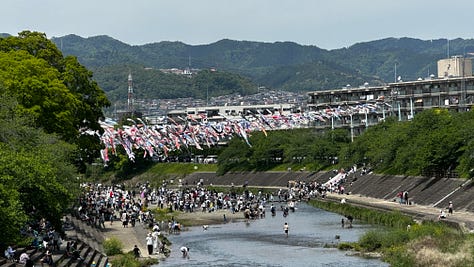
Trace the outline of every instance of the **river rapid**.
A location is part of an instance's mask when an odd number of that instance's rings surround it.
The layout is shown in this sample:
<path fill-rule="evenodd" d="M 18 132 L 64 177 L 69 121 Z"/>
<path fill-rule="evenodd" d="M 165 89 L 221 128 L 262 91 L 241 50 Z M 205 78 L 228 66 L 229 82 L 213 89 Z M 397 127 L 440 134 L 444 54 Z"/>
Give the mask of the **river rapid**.
<path fill-rule="evenodd" d="M 390 266 L 377 259 L 367 259 L 359 257 L 346 255 L 346 252 L 331 247 L 340 242 L 346 242 L 357 241 L 360 236 L 369 230 L 374 229 L 371 225 L 363 224 L 355 221 L 352 228 L 342 228 L 341 223 L 343 216 L 316 208 L 304 203 L 299 203 L 295 212 L 290 212 L 287 217 L 283 217 L 283 212 L 278 209 L 276 215 L 272 217 L 267 205 L 266 217 L 261 219 L 216 225 L 210 225 L 206 231 L 201 227 L 190 227 L 188 231 L 184 231 L 179 234 L 167 236 L 172 243 L 170 256 L 154 266 L 158 267 L 175 266 L 281 266 L 332 266 L 336 267 L 353 266 Z M 189 247 L 189 257 L 183 257 L 179 249 L 183 246 Z M 282 227 L 286 221 L 289 226 L 289 234 L 287 238 Z"/>

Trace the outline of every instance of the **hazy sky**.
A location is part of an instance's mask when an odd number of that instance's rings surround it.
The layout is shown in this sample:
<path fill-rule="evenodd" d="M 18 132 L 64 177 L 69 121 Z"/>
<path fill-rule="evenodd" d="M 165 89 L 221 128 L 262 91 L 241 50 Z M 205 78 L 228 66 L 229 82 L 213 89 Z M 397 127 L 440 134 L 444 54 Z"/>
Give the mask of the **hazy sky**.
<path fill-rule="evenodd" d="M 0 6 L 0 31 L 14 35 L 23 30 L 45 32 L 48 38 L 74 34 L 84 37 L 107 35 L 131 45 L 136 45 L 164 41 L 181 41 L 188 44 L 209 44 L 225 38 L 236 40 L 262 41 L 266 42 L 291 41 L 305 45 L 315 45 L 328 50 L 352 45 L 359 42 L 371 41 L 389 37 L 411 37 L 425 40 L 444 38 L 459 38 L 472 39 L 474 34 L 474 1 L 470 0 L 340 0 L 169 0 L 80 0 L 2 0 Z"/>

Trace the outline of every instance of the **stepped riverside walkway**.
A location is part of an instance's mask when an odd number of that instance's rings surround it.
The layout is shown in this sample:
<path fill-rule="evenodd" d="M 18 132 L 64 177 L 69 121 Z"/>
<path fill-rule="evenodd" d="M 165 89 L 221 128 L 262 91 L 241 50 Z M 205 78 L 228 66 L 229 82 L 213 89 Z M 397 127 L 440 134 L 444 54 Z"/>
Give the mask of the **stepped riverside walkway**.
<path fill-rule="evenodd" d="M 350 204 L 385 210 L 397 210 L 421 220 L 437 220 L 441 210 L 446 210 L 450 200 L 454 205 L 454 213 L 448 217 L 445 221 L 454 223 L 466 230 L 474 232 L 474 181 L 452 178 L 419 177 L 409 176 L 377 175 L 372 173 L 362 175 L 360 171 L 348 175 L 344 184 L 346 194 L 329 193 L 326 198 L 339 202 L 343 197 Z M 289 181 L 297 181 L 325 183 L 331 178 L 335 176 L 337 172 L 318 172 L 290 171 L 288 172 L 265 172 L 261 173 L 251 172 L 229 173 L 219 177 L 216 173 L 202 172 L 193 173 L 181 179 L 181 183 L 191 185 L 202 181 L 205 185 L 226 186 L 242 186 L 246 184 L 251 187 L 274 188 L 287 188 Z M 410 205 L 403 205 L 398 203 L 397 196 L 399 191 L 408 191 Z"/>
<path fill-rule="evenodd" d="M 102 244 L 104 239 L 104 236 L 101 231 L 86 224 L 74 218 L 71 218 L 71 223 L 74 227 L 65 231 L 66 237 L 60 245 L 59 250 L 52 250 L 52 256 L 55 267 L 87 267 L 91 266 L 100 267 L 106 267 L 108 263 L 108 258 L 103 252 Z M 34 262 L 34 266 L 49 266 L 49 265 L 40 261 L 45 256 L 46 252 L 44 249 L 30 248 L 17 248 L 16 255 L 19 257 L 22 252 L 27 252 L 30 258 Z M 77 245 L 77 250 L 80 251 L 80 259 L 74 259 L 66 254 L 66 246 L 68 241 L 75 241 Z M 0 267 L 15 267 L 24 266 L 26 265 L 10 261 L 5 258 L 0 258 Z"/>

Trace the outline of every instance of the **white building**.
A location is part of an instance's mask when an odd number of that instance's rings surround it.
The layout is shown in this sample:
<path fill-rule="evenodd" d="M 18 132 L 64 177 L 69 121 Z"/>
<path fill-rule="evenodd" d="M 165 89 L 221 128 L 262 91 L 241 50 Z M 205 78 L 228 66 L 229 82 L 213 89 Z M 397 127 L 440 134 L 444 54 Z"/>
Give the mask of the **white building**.
<path fill-rule="evenodd" d="M 442 59 L 437 62 L 438 68 L 438 78 L 457 77 L 465 77 L 472 76 L 472 58 L 465 58 L 461 56 L 454 56 L 447 59 Z"/>

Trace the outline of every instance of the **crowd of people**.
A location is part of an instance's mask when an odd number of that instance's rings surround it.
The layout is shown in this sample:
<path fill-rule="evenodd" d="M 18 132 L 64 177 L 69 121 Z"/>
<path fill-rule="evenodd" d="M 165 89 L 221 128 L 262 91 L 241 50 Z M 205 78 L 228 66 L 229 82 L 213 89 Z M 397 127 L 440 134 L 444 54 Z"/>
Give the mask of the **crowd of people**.
<path fill-rule="evenodd" d="M 242 212 L 247 219 L 264 217 L 266 204 L 273 201 L 293 203 L 297 201 L 306 200 L 318 197 L 324 198 L 327 192 L 344 193 L 344 186 L 345 178 L 329 184 L 323 184 L 316 181 L 306 182 L 302 180 L 288 182 L 286 189 L 280 189 L 273 193 L 264 193 L 260 191 L 254 194 L 244 186 L 243 193 L 239 194 L 231 188 L 228 192 L 218 192 L 214 190 L 210 190 L 200 181 L 195 183 L 191 186 L 185 186 L 177 188 L 170 188 L 167 183 L 155 188 L 148 183 L 138 184 L 133 188 L 126 190 L 124 186 L 120 185 L 83 184 L 83 193 L 76 208 L 78 217 L 89 224 L 101 228 L 106 227 L 106 220 L 112 224 L 116 221 L 120 220 L 124 228 L 129 226 L 134 227 L 137 221 L 151 228 L 158 224 L 161 230 L 167 228 L 170 233 L 180 229 L 180 223 L 175 221 L 163 222 L 155 221 L 153 214 L 149 212 L 148 207 L 151 204 L 161 209 L 167 209 L 171 211 L 194 212 L 211 212 L 223 209 L 231 211 L 233 213 Z M 289 209 L 295 208 L 290 204 Z"/>
<path fill-rule="evenodd" d="M 60 251 L 60 245 L 62 241 L 60 230 L 57 231 L 48 220 L 43 218 L 39 220 L 30 222 L 22 231 L 22 234 L 26 237 L 30 237 L 32 241 L 29 246 L 19 251 L 16 249 L 14 245 L 10 245 L 5 249 L 4 254 L 6 259 L 12 262 L 17 262 L 23 264 L 27 267 L 35 265 L 30 258 L 29 251 L 35 251 L 31 249 L 34 249 L 45 253 L 41 259 L 40 258 L 41 263 L 51 266 L 54 264 L 52 256 L 52 253 L 56 251 Z"/>
<path fill-rule="evenodd" d="M 120 223 L 124 228 L 133 227 L 139 222 L 150 230 L 151 241 L 147 241 L 147 245 L 151 245 L 150 254 L 163 252 L 164 246 L 158 240 L 162 230 L 166 230 L 170 234 L 180 232 L 182 225 L 174 219 L 167 222 L 155 220 L 153 214 L 149 211 L 148 206 L 153 205 L 161 209 L 167 209 L 171 211 L 194 212 L 212 212 L 223 209 L 228 210 L 234 213 L 241 212 L 244 218 L 251 219 L 264 218 L 266 205 L 271 202 L 272 216 L 276 211 L 273 201 L 292 203 L 317 197 L 325 197 L 327 191 L 342 192 L 341 185 L 345 180 L 341 180 L 336 184 L 323 185 L 317 182 L 293 181 L 289 182 L 286 189 L 280 189 L 272 193 L 254 193 L 247 189 L 247 184 L 243 184 L 244 190 L 231 190 L 227 192 L 218 192 L 207 188 L 202 181 L 196 181 L 193 185 L 171 188 L 166 182 L 157 187 L 153 187 L 148 183 L 138 184 L 134 187 L 126 189 L 124 185 L 106 185 L 90 183 L 85 183 L 81 185 L 83 189 L 75 207 L 75 216 L 84 222 L 94 227 L 101 228 L 106 228 L 107 224 Z M 32 246 L 44 251 L 46 256 L 59 249 L 59 245 L 63 242 L 59 232 L 54 229 L 48 221 L 42 219 L 27 228 L 24 232 L 33 238 Z M 74 242 L 68 242 L 66 252 L 69 256 L 79 258 Z M 5 257 L 19 260 L 19 256 L 12 249 L 5 253 Z M 279 207 L 287 216 L 289 209 L 294 211 L 294 205 L 290 205 Z M 50 257 L 45 257 L 43 263 L 50 264 Z M 25 254 L 21 261 L 27 261 Z"/>
<path fill-rule="evenodd" d="M 288 216 L 288 211 L 295 211 L 295 202 L 319 197 L 324 198 L 328 192 L 344 193 L 343 185 L 346 181 L 347 174 L 343 174 L 337 181 L 323 184 L 316 181 L 309 182 L 302 180 L 289 181 L 286 188 L 282 188 L 273 192 L 265 193 L 261 191 L 255 193 L 248 189 L 246 183 L 242 185 L 243 189 L 238 189 L 233 186 L 226 192 L 219 192 L 204 185 L 203 180 L 195 181 L 192 185 L 184 184 L 180 186 L 171 186 L 166 182 L 159 186 L 152 186 L 148 183 L 138 183 L 134 187 L 126 188 L 122 185 L 107 185 L 88 183 L 82 184 L 83 192 L 79 199 L 75 210 L 78 218 L 92 226 L 102 228 L 119 221 L 124 228 L 133 227 L 138 223 L 151 231 L 144 237 L 148 255 L 163 253 L 165 249 L 159 237 L 164 232 L 169 234 L 178 233 L 183 226 L 174 218 L 166 222 L 156 220 L 148 207 L 152 206 L 170 211 L 193 212 L 214 212 L 220 210 L 227 210 L 233 213 L 242 213 L 243 218 L 249 220 L 253 219 L 264 218 L 266 207 L 270 206 L 273 217 L 277 212 L 276 202 L 287 203 L 279 206 L 284 217 Z M 135 250 L 135 256 L 142 255 L 137 246 Z"/>
<path fill-rule="evenodd" d="M 223 209 L 228 210 L 233 213 L 241 212 L 246 220 L 264 218 L 267 205 L 269 204 L 272 215 L 275 216 L 276 210 L 275 202 L 288 203 L 280 206 L 284 216 L 295 209 L 294 203 L 319 197 L 324 198 L 328 192 L 345 194 L 345 186 L 349 176 L 354 174 L 356 170 L 351 168 L 347 172 L 343 170 L 334 172 L 334 174 L 341 174 L 339 179 L 324 183 L 300 180 L 289 181 L 286 188 L 279 189 L 272 193 L 254 192 L 247 189 L 247 184 L 242 184 L 243 190 L 234 190 L 234 185 L 226 192 L 211 190 L 200 181 L 196 181 L 193 185 L 183 185 L 179 187 L 170 187 L 166 182 L 156 188 L 147 183 L 139 184 L 132 188 L 126 188 L 122 185 L 107 185 L 88 183 L 82 184 L 82 193 L 75 208 L 76 216 L 84 222 L 98 228 L 106 228 L 108 224 L 112 224 L 119 220 L 123 228 L 134 227 L 138 223 L 151 230 L 145 237 L 148 255 L 163 253 L 166 248 L 159 238 L 165 228 L 168 234 L 178 233 L 182 227 L 179 222 L 173 219 L 166 222 L 156 220 L 148 208 L 150 205 L 171 211 L 192 212 L 212 212 Z M 42 262 L 49 265 L 53 265 L 51 251 L 58 250 L 62 240 L 60 235 L 46 220 L 42 219 L 38 222 L 29 226 L 25 233 L 34 237 L 32 245 L 47 252 Z M 5 258 L 16 259 L 25 264 L 30 259 L 27 254 L 16 255 L 14 249 L 10 246 L 5 252 Z M 71 241 L 67 243 L 66 252 L 68 256 L 81 259 L 75 243 Z M 342 227 L 351 227 L 353 218 L 349 217 L 341 220 Z M 400 192 L 400 203 L 408 203 L 408 192 Z M 141 251 L 135 246 L 133 250 L 136 257 L 141 256 Z M 287 237 L 289 226 L 285 224 L 284 231 Z M 450 201 L 449 213 L 452 214 L 453 207 Z M 440 214 L 440 218 L 444 218 L 446 214 Z M 186 255 L 190 249 L 186 247 Z"/>

